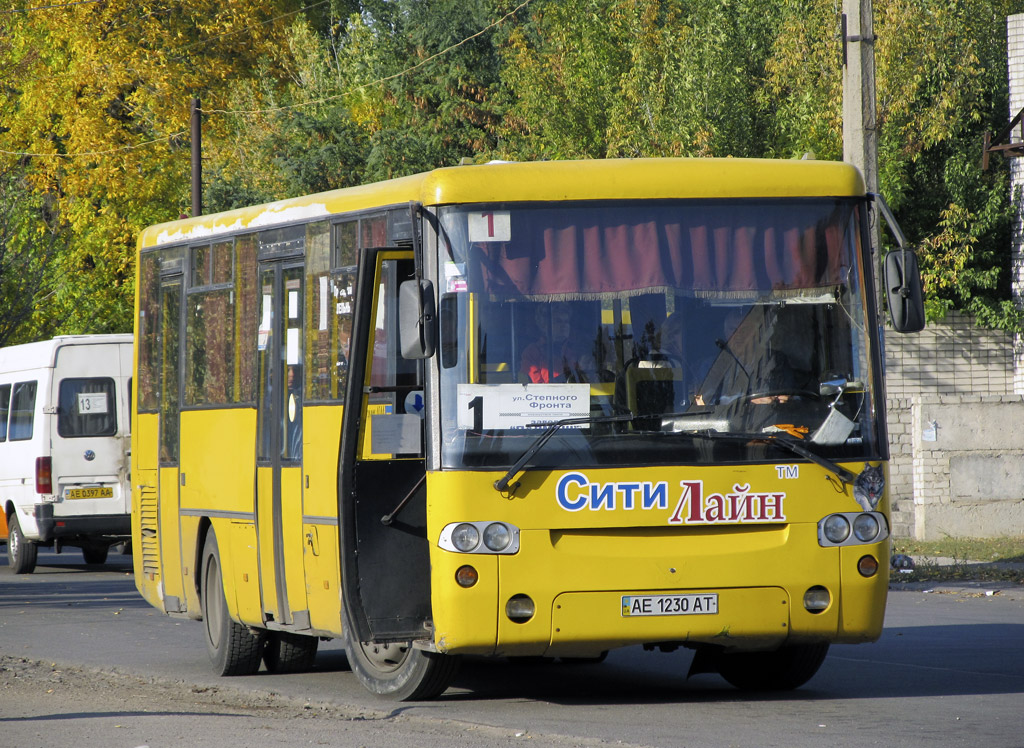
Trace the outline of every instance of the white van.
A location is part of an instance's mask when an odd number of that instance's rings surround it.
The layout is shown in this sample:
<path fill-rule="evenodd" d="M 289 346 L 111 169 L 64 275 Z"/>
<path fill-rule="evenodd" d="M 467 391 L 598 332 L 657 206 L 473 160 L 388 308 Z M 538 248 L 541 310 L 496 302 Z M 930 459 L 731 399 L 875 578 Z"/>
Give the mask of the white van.
<path fill-rule="evenodd" d="M 129 333 L 104 335 L 61 336 L 49 341 L 0 348 L 0 500 L 8 525 L 7 556 L 14 573 L 31 573 L 36 566 L 38 545 L 81 547 L 86 563 L 104 563 L 112 544 L 130 541 L 130 410 L 132 355 L 132 337 Z"/>

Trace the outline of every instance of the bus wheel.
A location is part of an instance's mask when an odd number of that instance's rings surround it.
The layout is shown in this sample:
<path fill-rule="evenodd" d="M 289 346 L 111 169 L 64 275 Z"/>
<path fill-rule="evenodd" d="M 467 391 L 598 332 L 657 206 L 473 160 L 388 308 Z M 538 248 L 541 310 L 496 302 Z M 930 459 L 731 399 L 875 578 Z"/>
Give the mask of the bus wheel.
<path fill-rule="evenodd" d="M 103 564 L 106 562 L 109 550 L 107 545 L 99 546 L 82 546 L 83 557 L 86 564 L 95 565 Z"/>
<path fill-rule="evenodd" d="M 14 574 L 28 574 L 34 571 L 37 561 L 38 548 L 36 544 L 26 539 L 18 521 L 17 513 L 13 512 L 9 518 L 9 533 L 7 545 L 8 564 L 12 569 Z"/>
<path fill-rule="evenodd" d="M 791 644 L 772 652 L 750 652 L 721 655 L 718 665 L 721 676 L 732 685 L 743 690 L 778 691 L 795 689 L 806 683 L 818 670 L 826 657 L 829 647 L 828 643 Z"/>
<path fill-rule="evenodd" d="M 265 648 L 263 654 L 263 661 L 269 673 L 294 673 L 308 671 L 312 667 L 317 651 L 319 641 L 318 637 L 277 631 L 267 633 Z"/>
<path fill-rule="evenodd" d="M 211 528 L 204 548 L 202 568 L 201 606 L 208 653 L 216 673 L 223 676 L 247 675 L 258 671 L 263 651 L 264 639 L 262 635 L 231 619 L 228 611 L 223 584 L 222 571 L 216 538 Z"/>
<path fill-rule="evenodd" d="M 458 657 L 427 652 L 413 648 L 409 643 L 378 643 L 353 641 L 346 626 L 346 653 L 351 668 L 363 687 L 376 695 L 402 701 L 431 699 L 443 693 L 454 678 L 459 662 Z"/>

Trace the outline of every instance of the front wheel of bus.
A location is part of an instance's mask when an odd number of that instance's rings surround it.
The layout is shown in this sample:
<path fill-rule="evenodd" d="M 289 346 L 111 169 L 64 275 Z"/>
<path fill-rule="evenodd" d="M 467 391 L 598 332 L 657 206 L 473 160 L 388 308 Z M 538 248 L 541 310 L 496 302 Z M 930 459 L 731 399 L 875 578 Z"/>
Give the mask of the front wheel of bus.
<path fill-rule="evenodd" d="M 782 647 L 774 652 L 747 652 L 722 655 L 719 662 L 719 672 L 726 681 L 739 689 L 754 691 L 775 691 L 790 690 L 800 687 L 814 676 L 826 657 L 830 645 L 826 643 L 796 644 Z"/>
<path fill-rule="evenodd" d="M 458 657 L 422 651 L 414 648 L 407 642 L 395 643 L 355 642 L 349 632 L 346 637 L 346 653 L 351 669 L 363 687 L 376 695 L 402 701 L 431 699 L 443 693 L 454 678 L 459 662 Z"/>
<path fill-rule="evenodd" d="M 37 561 L 38 548 L 36 544 L 26 539 L 18 521 L 16 512 L 9 517 L 9 534 L 7 544 L 8 563 L 14 574 L 28 574 L 34 571 Z"/>
<path fill-rule="evenodd" d="M 208 653 L 217 675 L 226 676 L 253 674 L 258 670 L 263 653 L 264 637 L 230 618 L 227 606 L 223 583 L 222 569 L 216 538 L 211 528 L 204 548 L 202 568 L 201 606 Z"/>

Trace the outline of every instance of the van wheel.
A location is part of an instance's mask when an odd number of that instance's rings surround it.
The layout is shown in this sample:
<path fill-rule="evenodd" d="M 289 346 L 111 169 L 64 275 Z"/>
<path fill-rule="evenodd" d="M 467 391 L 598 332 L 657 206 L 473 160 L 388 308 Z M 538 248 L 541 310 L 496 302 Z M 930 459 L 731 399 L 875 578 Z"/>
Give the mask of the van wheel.
<path fill-rule="evenodd" d="M 229 614 L 223 585 L 222 568 L 216 538 L 212 530 L 208 534 L 203 554 L 200 598 L 207 648 L 215 673 L 222 676 L 247 675 L 258 671 L 263 652 L 264 636 L 231 619 Z"/>
<path fill-rule="evenodd" d="M 791 690 L 800 687 L 814 676 L 826 657 L 829 647 L 828 643 L 788 645 L 771 652 L 747 652 L 721 655 L 718 663 L 720 675 L 733 686 L 743 690 L 770 691 Z"/>
<path fill-rule="evenodd" d="M 314 662 L 318 647 L 319 639 L 314 636 L 274 631 L 267 634 L 263 660 L 267 670 L 272 673 L 296 673 L 310 670 Z"/>
<path fill-rule="evenodd" d="M 86 564 L 95 565 L 104 564 L 108 558 L 109 546 L 82 546 L 83 557 Z"/>
<path fill-rule="evenodd" d="M 37 563 L 38 547 L 35 543 L 26 539 L 20 526 L 16 511 L 9 518 L 9 533 L 7 545 L 8 564 L 12 569 L 14 574 L 28 574 L 33 572 Z"/>
<path fill-rule="evenodd" d="M 351 669 L 365 689 L 376 695 L 399 701 L 432 699 L 445 691 L 455 676 L 459 663 L 458 657 L 422 651 L 414 648 L 407 642 L 395 643 L 356 642 L 346 625 L 346 653 Z"/>

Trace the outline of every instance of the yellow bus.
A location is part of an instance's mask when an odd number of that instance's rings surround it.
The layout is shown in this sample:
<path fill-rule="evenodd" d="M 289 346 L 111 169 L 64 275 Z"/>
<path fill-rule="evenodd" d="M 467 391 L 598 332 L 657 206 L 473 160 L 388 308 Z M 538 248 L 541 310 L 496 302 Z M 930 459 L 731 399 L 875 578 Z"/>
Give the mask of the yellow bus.
<path fill-rule="evenodd" d="M 135 574 L 141 595 L 165 613 L 204 621 L 208 654 L 221 675 L 308 669 L 321 639 L 342 638 L 353 672 L 370 692 L 397 699 L 432 698 L 447 689 L 462 655 L 600 660 L 612 647 L 693 648 L 692 672 L 717 672 L 740 689 L 789 689 L 813 676 L 832 642 L 868 642 L 880 636 L 888 579 L 889 534 L 880 320 L 869 221 L 887 209 L 851 165 L 810 161 L 639 159 L 464 166 L 158 225 L 143 231 L 138 244 L 133 523 Z M 885 257 L 885 289 L 896 328 L 911 332 L 924 324 L 914 253 L 899 248 Z"/>

